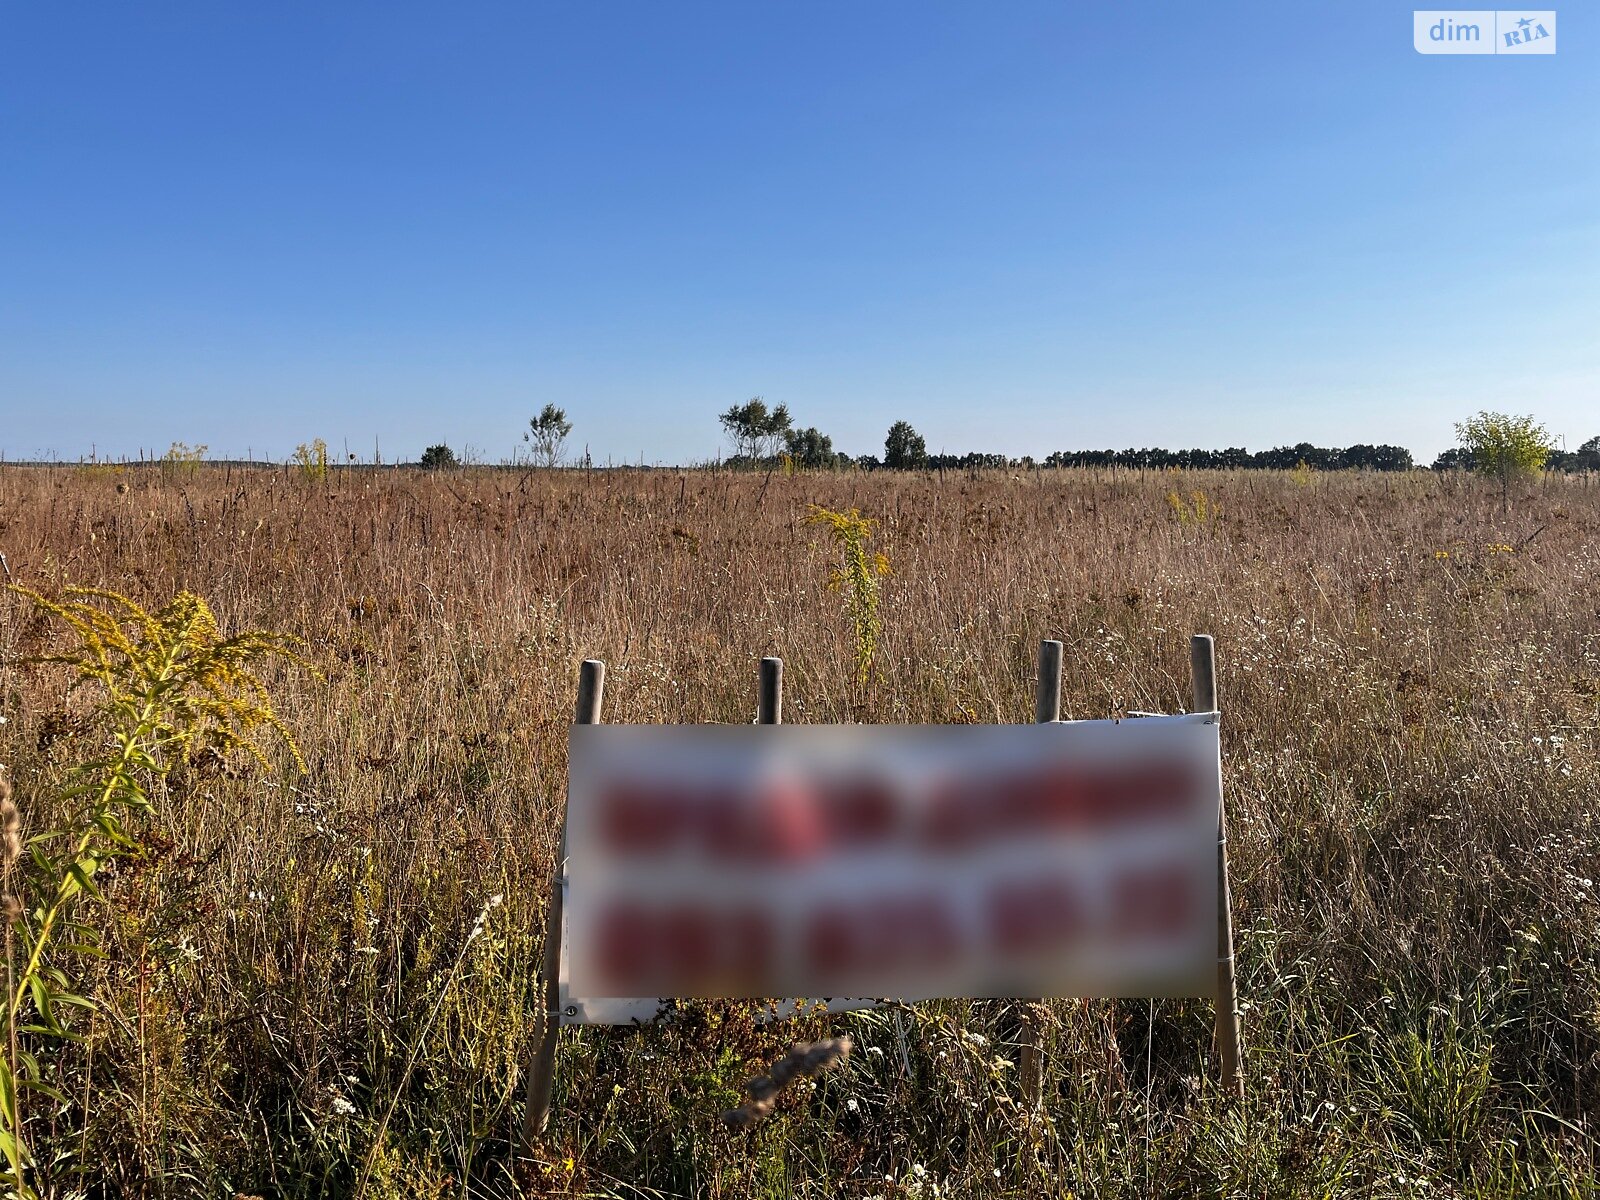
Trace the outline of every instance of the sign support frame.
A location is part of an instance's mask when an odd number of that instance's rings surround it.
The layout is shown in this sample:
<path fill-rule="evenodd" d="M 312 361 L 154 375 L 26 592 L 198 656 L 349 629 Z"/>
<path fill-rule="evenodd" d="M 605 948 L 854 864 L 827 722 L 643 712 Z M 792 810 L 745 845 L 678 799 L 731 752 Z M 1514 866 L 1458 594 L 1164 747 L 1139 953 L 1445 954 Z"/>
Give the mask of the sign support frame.
<path fill-rule="evenodd" d="M 538 1032 L 528 1065 L 523 1119 L 519 1139 L 519 1155 L 530 1158 L 549 1125 L 560 1031 L 560 965 L 566 844 L 566 798 L 563 794 L 557 850 L 546 913 Z M 1224 797 L 1218 820 L 1217 969 L 1214 1041 L 1222 1087 L 1231 1096 L 1243 1100 L 1244 1090 Z M 1025 1105 L 1032 1111 L 1043 1105 L 1042 1034 L 1038 999 L 1019 1001 L 1019 1083 Z M 1035 695 L 1035 723 L 1060 721 L 1064 645 L 1058 640 L 1041 641 Z M 1214 641 L 1212 635 L 1196 634 L 1190 640 L 1192 712 L 1218 712 Z M 601 724 L 606 664 L 590 658 L 581 664 L 574 724 Z M 760 661 L 757 724 L 782 723 L 783 663 L 771 655 Z"/>

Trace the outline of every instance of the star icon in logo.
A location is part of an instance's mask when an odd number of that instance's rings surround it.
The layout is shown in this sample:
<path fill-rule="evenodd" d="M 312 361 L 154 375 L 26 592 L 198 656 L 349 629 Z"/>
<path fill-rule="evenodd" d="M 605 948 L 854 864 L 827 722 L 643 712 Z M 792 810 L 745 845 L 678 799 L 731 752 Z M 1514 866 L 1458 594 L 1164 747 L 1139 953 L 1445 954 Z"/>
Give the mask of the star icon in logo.
<path fill-rule="evenodd" d="M 1519 27 L 1525 31 L 1533 22 L 1530 18 L 1524 17 L 1518 21 Z"/>

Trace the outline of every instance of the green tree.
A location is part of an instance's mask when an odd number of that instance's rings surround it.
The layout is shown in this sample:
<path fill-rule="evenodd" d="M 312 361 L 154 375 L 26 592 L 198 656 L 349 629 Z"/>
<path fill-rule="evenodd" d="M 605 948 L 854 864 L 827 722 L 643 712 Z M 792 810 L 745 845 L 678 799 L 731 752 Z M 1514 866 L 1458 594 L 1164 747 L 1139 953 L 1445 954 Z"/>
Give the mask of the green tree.
<path fill-rule="evenodd" d="M 786 450 L 797 466 L 808 468 L 829 468 L 834 466 L 839 456 L 833 450 L 831 439 L 812 426 L 806 429 L 790 430 L 785 436 Z"/>
<path fill-rule="evenodd" d="M 761 397 L 755 397 L 742 405 L 735 405 L 719 416 L 720 423 L 734 443 L 737 457 L 750 460 L 760 459 L 776 451 L 792 428 L 792 419 L 785 405 L 781 404 L 770 410 Z"/>
<path fill-rule="evenodd" d="M 1479 473 L 1498 479 L 1501 485 L 1503 506 L 1509 506 L 1510 484 L 1517 479 L 1535 476 L 1542 470 L 1554 447 L 1547 431 L 1531 417 L 1484 411 L 1455 426 L 1458 441 L 1462 449 L 1470 454 L 1474 467 Z"/>
<path fill-rule="evenodd" d="M 524 440 L 531 443 L 537 461 L 546 468 L 553 468 L 560 463 L 562 450 L 566 439 L 572 431 L 572 425 L 563 410 L 552 404 L 546 403 L 538 416 L 530 420 L 530 428 L 524 435 Z"/>
<path fill-rule="evenodd" d="M 894 423 L 888 431 L 885 446 L 884 466 L 893 469 L 915 469 L 926 465 L 927 455 L 925 440 L 908 422 L 902 420 Z"/>
<path fill-rule="evenodd" d="M 437 444 L 426 449 L 421 456 L 420 464 L 424 469 L 431 470 L 451 469 L 459 465 L 456 455 L 447 444 Z"/>

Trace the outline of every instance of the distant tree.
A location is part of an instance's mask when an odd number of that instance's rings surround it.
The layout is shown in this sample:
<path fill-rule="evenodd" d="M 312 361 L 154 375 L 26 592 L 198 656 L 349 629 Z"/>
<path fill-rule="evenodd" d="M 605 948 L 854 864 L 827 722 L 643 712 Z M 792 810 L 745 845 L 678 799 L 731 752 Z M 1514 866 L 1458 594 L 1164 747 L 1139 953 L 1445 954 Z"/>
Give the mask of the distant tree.
<path fill-rule="evenodd" d="M 779 448 L 783 446 L 786 438 L 792 427 L 792 420 L 785 404 L 779 404 L 770 413 L 767 422 L 765 440 L 761 448 L 765 457 L 778 453 Z"/>
<path fill-rule="evenodd" d="M 720 415 L 719 421 L 734 446 L 734 458 L 754 458 L 763 435 L 768 413 L 764 401 L 759 398 L 753 398 L 745 404 L 732 406 Z"/>
<path fill-rule="evenodd" d="M 1497 479 L 1501 485 L 1503 506 L 1509 506 L 1509 487 L 1517 479 L 1535 476 L 1542 470 L 1554 447 L 1547 431 L 1531 417 L 1484 411 L 1455 426 L 1461 448 L 1470 452 L 1475 469 L 1480 473 Z"/>
<path fill-rule="evenodd" d="M 719 421 L 735 445 L 736 457 L 748 460 L 757 460 L 776 452 L 792 428 L 792 420 L 786 406 L 781 404 L 770 410 L 761 397 L 756 397 L 741 405 L 735 405 L 720 415 Z"/>
<path fill-rule="evenodd" d="M 1308 442 L 1301 442 L 1292 447 L 1279 447 L 1255 455 L 1259 465 L 1270 469 L 1293 470 L 1303 463 L 1310 469 L 1321 471 L 1335 468 L 1338 451 L 1318 447 Z"/>
<path fill-rule="evenodd" d="M 427 448 L 423 453 L 420 460 L 420 466 L 427 470 L 435 470 L 452 469 L 459 465 L 456 455 L 447 444 L 438 444 Z"/>
<path fill-rule="evenodd" d="M 1307 442 L 1252 453 L 1242 446 L 1216 450 L 1194 448 L 1174 451 L 1162 448 L 1108 450 L 1055 451 L 1043 461 L 1046 466 L 1107 467 L 1159 470 L 1171 468 L 1188 469 L 1260 469 L 1295 470 L 1303 461 L 1308 469 L 1333 470 L 1354 468 L 1387 471 L 1410 470 L 1414 466 L 1409 450 L 1393 445 L 1357 445 L 1342 449 L 1316 447 Z M 966 455 L 957 462 L 986 461 L 990 456 Z"/>
<path fill-rule="evenodd" d="M 891 469 L 916 469 L 925 465 L 928 457 L 924 438 L 906 421 L 902 420 L 894 423 L 887 432 L 885 447 L 884 466 Z"/>
<path fill-rule="evenodd" d="M 923 466 L 935 470 L 959 470 L 975 471 L 981 469 L 1006 469 L 1014 465 L 1005 455 L 992 453 L 970 452 L 962 455 L 949 454 L 927 455 L 915 466 Z"/>
<path fill-rule="evenodd" d="M 864 454 L 857 456 L 854 460 L 854 464 L 859 470 L 868 471 L 876 470 L 882 467 L 882 463 L 876 456 Z"/>
<path fill-rule="evenodd" d="M 1250 458 L 1248 451 L 1242 447 L 1233 447 L 1215 452 L 1216 459 L 1215 466 L 1222 468 L 1243 468 L 1248 466 Z"/>
<path fill-rule="evenodd" d="M 1574 456 L 1576 460 L 1574 466 L 1575 470 L 1588 471 L 1600 471 L 1600 435 L 1589 439 L 1580 445 Z"/>
<path fill-rule="evenodd" d="M 797 466 L 808 468 L 830 468 L 836 465 L 839 456 L 833 451 L 831 439 L 813 427 L 803 429 L 791 429 L 785 433 L 785 449 Z"/>
<path fill-rule="evenodd" d="M 1464 448 L 1456 447 L 1447 450 L 1438 455 L 1432 464 L 1431 469 L 1437 471 L 1462 470 L 1470 471 L 1474 469 L 1474 461 L 1472 452 Z"/>
<path fill-rule="evenodd" d="M 1340 450 L 1332 451 L 1331 458 L 1334 469 L 1361 469 L 1382 471 L 1409 470 L 1413 465 L 1410 452 L 1399 446 L 1359 444 Z"/>
<path fill-rule="evenodd" d="M 1375 457 L 1372 464 L 1373 469 L 1387 471 L 1411 471 L 1415 466 L 1411 452 L 1406 448 L 1390 444 L 1382 444 L 1375 447 Z"/>
<path fill-rule="evenodd" d="M 530 429 L 524 433 L 524 441 L 532 444 L 536 461 L 546 468 L 553 468 L 560 464 L 562 450 L 566 439 L 573 429 L 564 411 L 553 404 L 546 403 L 538 416 L 530 420 Z"/>
<path fill-rule="evenodd" d="M 1557 471 L 1565 473 L 1587 472 L 1600 470 L 1600 437 L 1588 439 L 1573 451 L 1553 450 L 1544 465 L 1545 471 Z"/>
<path fill-rule="evenodd" d="M 1367 444 L 1357 444 L 1335 452 L 1334 457 L 1334 466 L 1338 469 L 1370 469 L 1374 466 L 1377 455 L 1377 447 Z"/>

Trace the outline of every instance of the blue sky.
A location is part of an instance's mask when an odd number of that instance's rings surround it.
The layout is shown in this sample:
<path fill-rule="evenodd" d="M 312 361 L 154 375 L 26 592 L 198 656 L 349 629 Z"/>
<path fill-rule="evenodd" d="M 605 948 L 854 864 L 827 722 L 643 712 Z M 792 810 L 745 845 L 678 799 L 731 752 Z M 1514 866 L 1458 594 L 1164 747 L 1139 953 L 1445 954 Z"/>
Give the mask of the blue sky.
<path fill-rule="evenodd" d="M 854 453 L 879 452 L 889 423 L 909 418 L 934 450 L 1026 453 L 1099 446 L 1398 442 L 1429 458 L 1452 440 L 1451 422 L 1484 407 L 1534 413 L 1571 445 L 1600 432 L 1600 22 L 1593 7 L 1560 9 L 1556 56 L 1418 56 L 1409 8 L 1373 3 L 696 3 L 48 3 L 15 1 L 0 11 L 0 447 L 8 457 L 132 454 L 182 439 L 223 455 L 285 455 L 305 440 L 401 460 L 440 440 L 503 459 L 544 402 L 565 407 L 596 460 L 702 460 L 724 446 L 715 414 L 758 394 Z"/>

